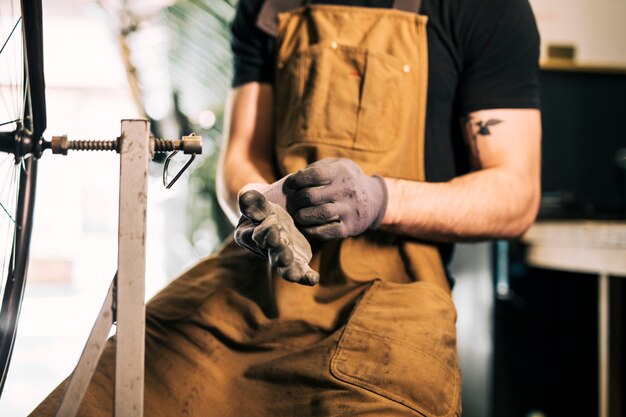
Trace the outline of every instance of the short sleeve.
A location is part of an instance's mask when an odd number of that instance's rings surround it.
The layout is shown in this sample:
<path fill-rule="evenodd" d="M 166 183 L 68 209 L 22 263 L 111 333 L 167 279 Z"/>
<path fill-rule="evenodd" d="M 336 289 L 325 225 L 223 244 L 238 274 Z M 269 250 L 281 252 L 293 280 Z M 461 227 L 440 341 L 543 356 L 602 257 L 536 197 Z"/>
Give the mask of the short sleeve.
<path fill-rule="evenodd" d="M 535 20 L 530 6 L 527 0 L 480 0 L 473 3 L 475 7 L 471 11 L 465 8 L 464 12 L 465 20 L 459 25 L 461 33 L 458 34 L 462 47 L 463 68 L 458 91 L 459 110 L 463 115 L 479 110 L 501 108 L 539 108 L 539 36 Z"/>
<path fill-rule="evenodd" d="M 241 0 L 238 4 L 234 20 L 231 26 L 231 46 L 233 53 L 233 77 L 232 86 L 236 87 L 249 82 L 273 83 L 273 38 L 259 29 L 256 25 L 257 16 L 264 0 Z"/>

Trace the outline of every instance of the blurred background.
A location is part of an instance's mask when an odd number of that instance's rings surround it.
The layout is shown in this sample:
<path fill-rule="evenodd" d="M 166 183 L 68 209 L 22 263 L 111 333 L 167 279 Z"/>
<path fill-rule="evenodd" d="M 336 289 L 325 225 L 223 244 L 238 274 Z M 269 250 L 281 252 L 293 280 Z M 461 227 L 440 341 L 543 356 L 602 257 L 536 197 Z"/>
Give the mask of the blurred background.
<path fill-rule="evenodd" d="M 158 137 L 176 138 L 193 132 L 205 138 L 203 155 L 193 163 L 194 173 L 187 173 L 167 191 L 161 183 L 163 160 L 150 165 L 148 224 L 146 299 L 150 297 L 192 263 L 211 253 L 228 230 L 219 230 L 223 223 L 217 222 L 214 178 L 223 104 L 230 82 L 231 67 L 228 23 L 234 13 L 234 6 L 225 1 L 212 2 L 45 0 L 44 5 L 44 53 L 49 129 L 46 136 L 65 134 L 71 139 L 113 139 L 120 135 L 120 119 L 143 117 L 151 119 L 153 133 Z M 116 269 L 117 251 L 119 156 L 113 153 L 88 153 L 57 158 L 43 158 L 38 177 L 37 203 L 27 286 L 11 368 L 0 403 L 0 416 L 25 416 L 61 381 L 71 372 L 78 359 Z M 169 165 L 174 173 L 186 158 Z"/>
<path fill-rule="evenodd" d="M 543 194 L 539 223 L 520 241 L 458 245 L 451 269 L 457 281 L 454 295 L 458 310 L 459 348 L 464 376 L 464 417 L 487 417 L 600 416 L 600 337 L 603 327 L 609 332 L 609 385 L 604 387 L 610 402 L 609 416 L 625 416 L 623 344 L 624 288 L 620 277 L 626 276 L 626 129 L 626 2 L 622 0 L 531 0 L 542 36 Z M 162 163 L 152 162 L 148 206 L 147 299 L 197 260 L 210 254 L 231 230 L 216 201 L 214 180 L 222 131 L 224 101 L 231 82 L 230 26 L 237 0 L 45 0 L 44 5 L 44 39 L 48 116 L 47 136 L 65 134 L 70 138 L 111 139 L 119 135 L 121 118 L 150 118 L 155 136 L 173 138 L 193 132 L 204 137 L 204 154 L 171 190 L 161 186 Z M 0 416 L 25 416 L 74 368 L 115 271 L 117 245 L 118 157 L 114 154 L 86 154 L 41 159 L 28 281 L 15 350 L 5 390 L 0 401 Z M 603 308 L 610 320 L 602 322 Z M 603 279 L 609 291 L 601 292 Z"/>

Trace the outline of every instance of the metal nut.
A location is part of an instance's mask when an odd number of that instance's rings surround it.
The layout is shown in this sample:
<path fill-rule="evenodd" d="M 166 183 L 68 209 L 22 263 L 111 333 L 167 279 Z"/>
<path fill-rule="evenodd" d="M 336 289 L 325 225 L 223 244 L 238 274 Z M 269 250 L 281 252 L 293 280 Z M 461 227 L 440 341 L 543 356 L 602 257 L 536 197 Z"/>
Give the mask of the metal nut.
<path fill-rule="evenodd" d="M 202 154 L 202 136 L 191 135 L 189 136 L 183 136 L 182 141 L 182 149 L 185 154 Z"/>
<path fill-rule="evenodd" d="M 69 147 L 69 142 L 66 135 L 61 136 L 53 136 L 51 140 L 51 149 L 53 154 L 67 155 Z"/>

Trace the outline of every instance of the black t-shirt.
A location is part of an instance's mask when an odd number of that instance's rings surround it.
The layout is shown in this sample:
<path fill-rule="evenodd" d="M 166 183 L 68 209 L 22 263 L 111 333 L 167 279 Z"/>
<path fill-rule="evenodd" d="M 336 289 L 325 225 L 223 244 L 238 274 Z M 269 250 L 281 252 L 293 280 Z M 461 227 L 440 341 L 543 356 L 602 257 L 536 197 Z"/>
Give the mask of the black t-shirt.
<path fill-rule="evenodd" d="M 534 18 L 527 0 L 423 0 L 420 13 L 429 17 L 427 29 L 429 60 L 428 94 L 425 139 L 426 179 L 433 182 L 446 181 L 469 170 L 468 153 L 461 132 L 461 118 L 473 111 L 500 108 L 539 108 L 538 80 L 539 38 Z M 233 87 L 255 81 L 273 84 L 275 59 L 274 52 L 275 39 L 256 26 L 256 19 L 264 0 L 240 0 L 232 27 L 232 47 L 234 54 L 234 72 Z M 387 8 L 392 7 L 392 0 L 323 0 L 311 2 L 318 3 Z"/>

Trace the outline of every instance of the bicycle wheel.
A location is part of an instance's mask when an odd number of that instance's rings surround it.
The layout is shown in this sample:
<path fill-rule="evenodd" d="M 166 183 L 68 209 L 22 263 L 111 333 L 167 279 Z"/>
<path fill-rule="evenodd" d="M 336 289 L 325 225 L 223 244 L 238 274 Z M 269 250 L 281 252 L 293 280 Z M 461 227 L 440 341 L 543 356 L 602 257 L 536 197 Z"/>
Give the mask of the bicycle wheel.
<path fill-rule="evenodd" d="M 46 127 L 46 115 L 43 70 L 41 0 L 1 0 L 0 5 L 0 210 L 0 269 L 0 394 L 5 383 L 17 330 L 18 319 L 24 291 L 32 226 L 37 160 L 41 153 L 42 135 Z"/>

